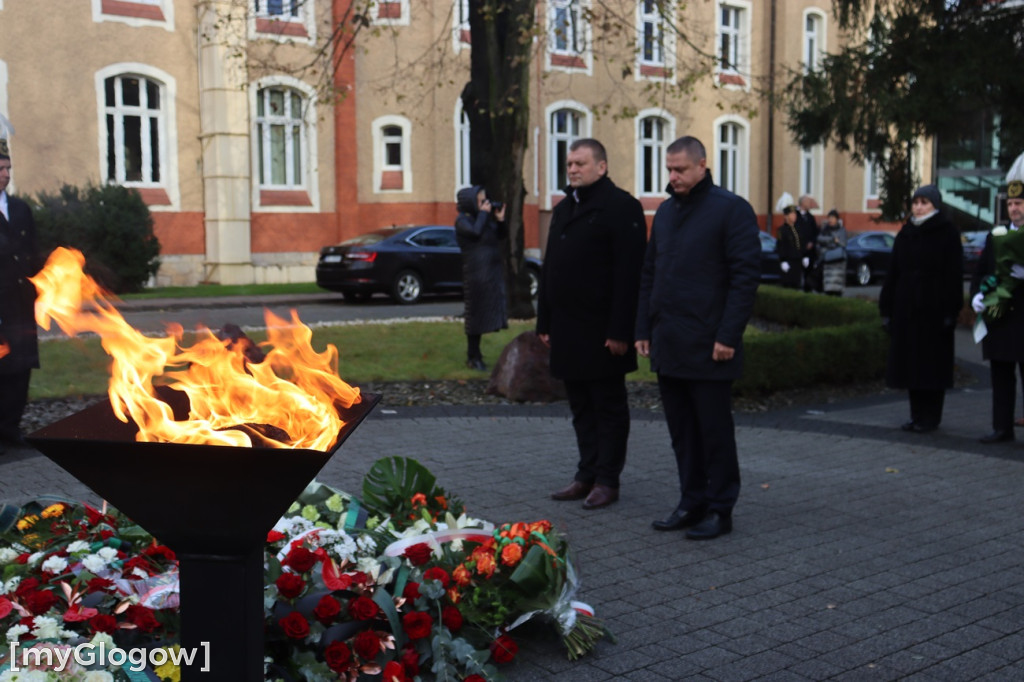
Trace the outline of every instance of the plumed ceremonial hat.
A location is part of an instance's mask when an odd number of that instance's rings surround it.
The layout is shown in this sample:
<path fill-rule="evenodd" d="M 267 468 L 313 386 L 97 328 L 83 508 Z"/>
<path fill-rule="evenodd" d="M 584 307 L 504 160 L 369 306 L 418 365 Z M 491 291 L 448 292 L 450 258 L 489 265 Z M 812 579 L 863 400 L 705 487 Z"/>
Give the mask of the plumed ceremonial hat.
<path fill-rule="evenodd" d="M 1008 198 L 1024 198 L 1024 152 L 1014 161 L 1006 177 L 1007 187 L 1006 193 Z"/>
<path fill-rule="evenodd" d="M 10 159 L 9 141 L 10 136 L 14 133 L 13 127 L 8 119 L 2 114 L 0 114 L 0 158 Z"/>
<path fill-rule="evenodd" d="M 784 191 L 777 201 L 775 207 L 776 212 L 785 213 L 791 208 L 795 209 L 796 203 L 792 195 Z"/>

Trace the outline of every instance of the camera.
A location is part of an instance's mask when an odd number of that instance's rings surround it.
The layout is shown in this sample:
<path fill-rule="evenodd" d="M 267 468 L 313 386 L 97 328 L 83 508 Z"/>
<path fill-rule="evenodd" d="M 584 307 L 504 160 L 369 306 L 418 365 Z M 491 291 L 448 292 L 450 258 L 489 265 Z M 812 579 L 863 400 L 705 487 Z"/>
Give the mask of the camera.
<path fill-rule="evenodd" d="M 491 201 L 491 209 L 492 211 L 496 211 L 501 210 L 504 205 L 503 202 L 497 201 Z"/>

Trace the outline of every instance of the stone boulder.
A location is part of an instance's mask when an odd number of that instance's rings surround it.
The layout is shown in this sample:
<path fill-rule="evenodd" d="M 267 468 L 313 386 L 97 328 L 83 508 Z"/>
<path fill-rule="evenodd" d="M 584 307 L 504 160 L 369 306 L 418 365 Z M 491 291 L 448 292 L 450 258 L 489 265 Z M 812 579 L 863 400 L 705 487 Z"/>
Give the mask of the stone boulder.
<path fill-rule="evenodd" d="M 500 395 L 517 402 L 550 402 L 567 398 L 564 382 L 551 376 L 549 362 L 549 350 L 540 340 L 535 332 L 529 331 L 520 334 L 506 346 L 495 364 L 486 390 L 487 394 Z"/>

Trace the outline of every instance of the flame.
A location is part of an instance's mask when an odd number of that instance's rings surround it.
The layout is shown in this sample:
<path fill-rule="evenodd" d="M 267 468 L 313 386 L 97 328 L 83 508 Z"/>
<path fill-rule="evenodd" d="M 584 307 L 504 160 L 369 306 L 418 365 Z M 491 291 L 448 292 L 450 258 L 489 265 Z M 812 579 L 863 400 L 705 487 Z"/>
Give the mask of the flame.
<path fill-rule="evenodd" d="M 0 340 L 0 359 L 1 359 L 10 353 L 10 349 L 8 345 Z"/>
<path fill-rule="evenodd" d="M 181 346 L 182 326 L 170 325 L 166 338 L 151 338 L 132 328 L 115 308 L 108 293 L 83 271 L 84 257 L 79 251 L 56 248 L 39 274 L 31 279 L 38 291 L 35 320 L 48 331 L 52 320 L 69 336 L 90 332 L 99 335 L 103 348 L 112 357 L 109 396 L 115 415 L 123 422 L 133 421 L 139 428 L 137 441 L 240 446 L 251 446 L 253 441 L 246 430 L 261 432 L 261 443 L 272 447 L 329 450 L 343 425 L 336 405 L 346 408 L 361 400 L 359 390 L 342 381 L 337 374 L 338 351 L 332 344 L 321 354 L 311 348 L 312 331 L 300 321 L 294 309 L 288 321 L 265 310 L 268 341 L 262 344 L 267 356 L 262 363 L 247 363 L 242 345 L 222 340 L 207 328 L 199 328 L 197 341 L 190 347 Z M 169 405 L 154 394 L 154 380 L 187 394 L 191 405 L 187 420 L 176 421 Z M 267 424 L 284 432 L 266 431 Z"/>

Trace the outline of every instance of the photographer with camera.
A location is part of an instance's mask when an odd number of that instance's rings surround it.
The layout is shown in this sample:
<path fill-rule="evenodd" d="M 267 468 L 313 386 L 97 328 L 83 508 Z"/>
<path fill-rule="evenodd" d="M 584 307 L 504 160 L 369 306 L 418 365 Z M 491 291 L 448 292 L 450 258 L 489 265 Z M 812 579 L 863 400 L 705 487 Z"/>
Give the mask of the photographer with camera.
<path fill-rule="evenodd" d="M 461 189 L 457 194 L 457 206 L 459 214 L 455 222 L 456 236 L 462 254 L 464 301 L 464 320 L 467 339 L 467 366 L 475 370 L 486 371 L 487 367 L 483 360 L 480 344 L 482 334 L 507 328 L 506 291 L 502 241 L 507 238 L 507 226 L 504 221 L 506 207 L 499 202 L 490 202 L 483 187 L 474 186 Z"/>

